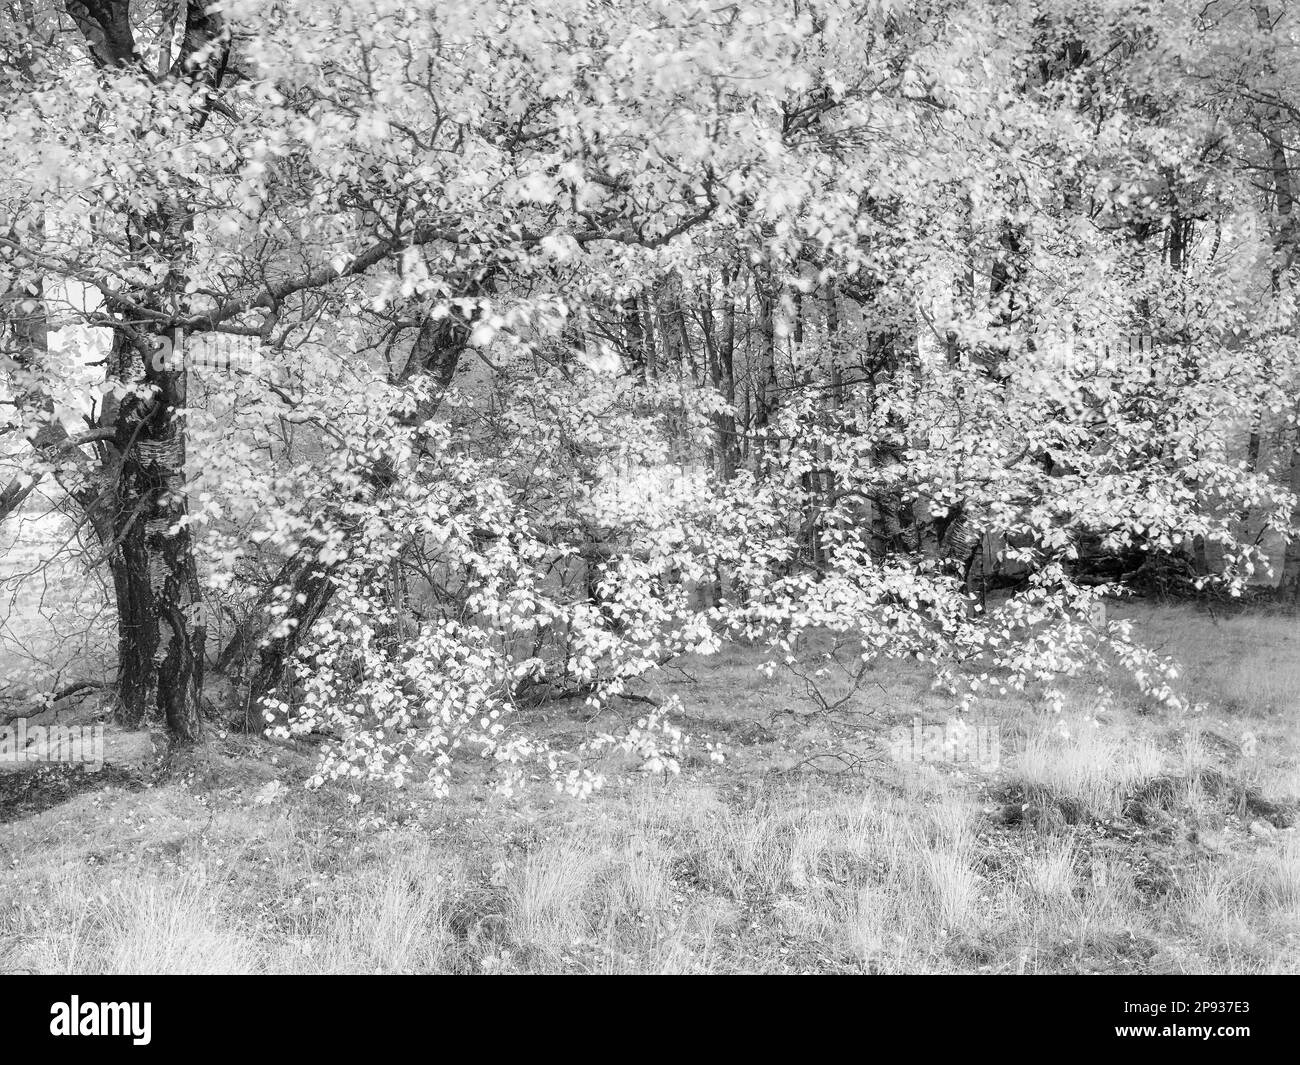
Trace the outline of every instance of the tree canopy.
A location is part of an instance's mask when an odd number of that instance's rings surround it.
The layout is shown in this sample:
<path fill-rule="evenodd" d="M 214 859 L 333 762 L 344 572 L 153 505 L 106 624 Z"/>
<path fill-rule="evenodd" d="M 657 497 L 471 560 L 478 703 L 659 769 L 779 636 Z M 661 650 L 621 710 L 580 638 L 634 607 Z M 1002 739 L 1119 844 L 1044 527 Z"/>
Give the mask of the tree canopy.
<path fill-rule="evenodd" d="M 1001 686 L 1054 685 L 1098 656 L 1117 656 L 1153 696 L 1172 700 L 1167 667 L 1094 609 L 1100 596 L 1141 580 L 1238 595 L 1273 573 L 1283 598 L 1300 592 L 1292 513 L 1300 478 L 1297 422 L 1295 161 L 1300 118 L 1296 16 L 1278 2 L 754 0 L 554 0 L 12 1 L 0 7 L 0 513 L 10 599 L 0 683 L 20 703 L 103 683 L 124 725 L 163 721 L 177 746 L 199 743 L 207 722 L 327 736 L 319 774 L 448 780 L 458 747 L 495 757 L 509 781 L 536 763 L 578 793 L 596 785 L 582 751 L 554 751 L 516 723 L 521 706 L 566 694 L 608 705 L 647 671 L 735 639 L 767 642 L 777 668 L 813 630 L 842 637 L 855 670 L 881 656 L 919 657 L 966 702 Z M 593 741 L 635 747 L 670 766 L 685 741 L 666 707 Z"/>

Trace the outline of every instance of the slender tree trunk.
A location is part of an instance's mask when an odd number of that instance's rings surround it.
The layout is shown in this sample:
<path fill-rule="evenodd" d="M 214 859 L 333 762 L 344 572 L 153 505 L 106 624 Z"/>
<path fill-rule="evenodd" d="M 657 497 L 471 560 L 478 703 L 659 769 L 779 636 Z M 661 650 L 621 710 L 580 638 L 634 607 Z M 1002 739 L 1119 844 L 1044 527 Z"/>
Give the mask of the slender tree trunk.
<path fill-rule="evenodd" d="M 645 380 L 650 381 L 657 379 L 657 357 L 654 309 L 651 293 L 642 293 L 639 303 L 641 320 L 645 329 L 644 343 L 645 361 Z"/>
<path fill-rule="evenodd" d="M 760 436 L 754 443 L 760 466 L 766 445 L 760 434 L 768 427 L 775 407 L 778 382 L 776 364 L 775 297 L 767 276 L 756 272 L 754 278 L 757 293 L 759 322 L 759 363 L 754 382 L 754 404 L 753 423 Z"/>
<path fill-rule="evenodd" d="M 646 382 L 647 372 L 646 341 L 638 299 L 636 296 L 629 296 L 623 303 L 623 313 L 626 341 L 626 349 L 635 374 L 642 383 Z"/>
<path fill-rule="evenodd" d="M 1272 281 L 1275 293 L 1288 281 L 1300 247 L 1299 219 L 1295 210 L 1295 186 L 1286 148 L 1288 131 L 1285 114 L 1280 106 L 1264 104 L 1261 109 L 1260 127 L 1266 143 L 1274 204 L 1273 240 L 1274 246 Z M 1292 535 L 1285 548 L 1277 594 L 1279 599 L 1292 603 L 1300 602 L 1300 520 L 1292 519 Z M 1267 3 L 1254 3 L 1254 9 L 1259 30 L 1268 38 L 1269 62 L 1270 67 L 1275 49 L 1273 20 Z M 1297 427 L 1288 467 L 1288 486 L 1292 492 L 1300 492 L 1300 427 Z"/>
<path fill-rule="evenodd" d="M 844 397 L 844 389 L 841 364 L 841 351 L 839 301 L 837 286 L 833 280 L 827 286 L 825 300 L 825 316 L 829 362 L 828 385 L 824 402 L 824 416 L 827 427 L 833 435 L 839 428 Z M 834 456 L 832 446 L 826 443 L 822 448 L 821 463 L 823 470 L 820 480 L 822 506 L 828 511 L 832 510 L 839 490 L 835 474 L 831 467 Z M 826 524 L 824 516 L 814 523 L 814 563 L 820 566 L 826 562 L 826 553 L 821 541 Z"/>
<path fill-rule="evenodd" d="M 724 481 L 730 481 L 735 477 L 739 464 L 739 445 L 735 412 L 736 396 L 735 371 L 736 298 L 734 288 L 736 278 L 728 267 L 724 266 L 721 277 L 723 301 L 723 328 L 718 350 L 719 379 L 717 385 L 728 408 L 716 417 L 715 430 L 718 436 L 720 457 L 719 474 Z"/>
<path fill-rule="evenodd" d="M 955 274 L 953 284 L 953 317 L 969 319 L 974 313 L 975 281 L 973 211 L 970 195 L 966 194 L 961 198 L 962 224 L 958 233 L 962 254 L 962 268 Z M 945 335 L 946 354 L 949 365 L 956 367 L 961 363 L 963 354 L 959 334 L 950 328 Z"/>
<path fill-rule="evenodd" d="M 1285 602 L 1294 604 L 1300 601 L 1300 533 L 1286 545 L 1277 591 L 1278 598 Z M 1287 488 L 1300 499 L 1300 428 L 1292 432 L 1292 447 L 1288 467 Z M 1300 511 L 1292 518 L 1292 529 L 1295 530 L 1300 523 Z"/>

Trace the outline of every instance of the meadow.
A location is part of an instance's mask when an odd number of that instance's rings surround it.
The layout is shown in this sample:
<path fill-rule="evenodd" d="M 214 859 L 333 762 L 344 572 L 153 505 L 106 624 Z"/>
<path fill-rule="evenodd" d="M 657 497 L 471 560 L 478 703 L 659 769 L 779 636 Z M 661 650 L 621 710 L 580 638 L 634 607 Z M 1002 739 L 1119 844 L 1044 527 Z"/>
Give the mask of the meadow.
<path fill-rule="evenodd" d="M 558 795 L 540 782 L 510 799 L 486 793 L 471 766 L 446 799 L 415 786 L 304 789 L 313 750 L 233 734 L 211 738 L 208 759 L 183 780 L 156 774 L 161 736 L 110 734 L 108 764 L 98 773 L 0 773 L 0 971 L 28 973 L 1228 973 L 1300 973 L 1300 630 L 1291 616 L 1133 603 L 1122 606 L 1145 643 L 1184 664 L 1180 688 L 1197 706 L 1182 713 L 1152 705 L 1118 675 L 1074 679 L 1059 714 L 1032 692 L 996 698 L 979 712 L 983 756 L 908 747 L 917 729 L 951 721 L 952 709 L 915 665 L 880 666 L 864 683 L 816 698 L 795 673 L 761 674 L 759 652 L 741 647 L 663 671 L 641 694 L 681 698 L 693 751 L 677 776 L 644 771 L 624 755 L 610 755 L 608 786 L 585 801 Z M 576 701 L 531 709 L 535 730 L 570 742 L 596 726 Z M 721 765 L 706 756 L 710 741 L 727 752 Z"/>

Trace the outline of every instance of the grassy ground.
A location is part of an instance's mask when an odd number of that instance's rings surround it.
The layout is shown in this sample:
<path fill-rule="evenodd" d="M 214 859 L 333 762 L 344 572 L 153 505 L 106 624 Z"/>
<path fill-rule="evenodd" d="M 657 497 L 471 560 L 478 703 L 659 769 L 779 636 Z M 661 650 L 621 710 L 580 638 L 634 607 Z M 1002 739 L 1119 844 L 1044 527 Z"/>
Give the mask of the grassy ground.
<path fill-rule="evenodd" d="M 681 696 L 696 743 L 723 742 L 731 757 L 722 767 L 695 756 L 672 781 L 628 771 L 585 804 L 538 789 L 509 802 L 467 788 L 440 802 L 418 790 L 304 793 L 307 753 L 234 738 L 214 742 L 213 771 L 187 783 L 149 784 L 146 774 L 119 767 L 87 780 L 0 782 L 0 972 L 74 972 L 1140 972 L 1300 972 L 1300 831 L 1293 828 L 1300 789 L 1300 627 L 1292 617 L 1217 617 L 1183 608 L 1128 607 L 1146 641 L 1187 664 L 1183 686 L 1204 708 L 1184 716 L 1145 705 L 1133 687 L 1118 681 L 1108 708 L 1099 708 L 1098 677 L 1076 683 L 1061 715 L 1022 697 L 1001 699 L 980 721 L 999 741 L 992 758 L 895 762 L 888 747 L 951 714 L 918 672 L 904 666 L 872 674 L 840 708 L 827 710 L 849 689 L 822 682 L 820 704 L 797 677 L 763 678 L 742 650 L 665 674 L 647 692 Z M 585 727 L 577 706 L 543 710 L 536 727 L 574 739 Z"/>

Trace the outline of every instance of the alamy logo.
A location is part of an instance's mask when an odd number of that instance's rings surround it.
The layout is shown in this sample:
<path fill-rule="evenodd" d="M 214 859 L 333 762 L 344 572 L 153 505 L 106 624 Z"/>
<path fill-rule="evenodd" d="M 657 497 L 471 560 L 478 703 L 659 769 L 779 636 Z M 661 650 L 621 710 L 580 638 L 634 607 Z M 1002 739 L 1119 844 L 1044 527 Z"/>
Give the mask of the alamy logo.
<path fill-rule="evenodd" d="M 151 1038 L 151 1003 L 103 1002 L 83 1002 L 75 995 L 67 1002 L 54 1002 L 51 1007 L 50 1033 L 54 1036 L 130 1036 L 134 1045 L 148 1045 Z"/>
<path fill-rule="evenodd" d="M 264 357 L 255 349 L 240 345 L 217 347 L 211 344 L 183 345 L 180 330 L 171 335 L 160 335 L 153 338 L 152 350 L 148 359 L 151 369 L 157 372 L 187 370 L 221 372 L 245 371 L 255 372 L 264 368 L 266 364 Z"/>
<path fill-rule="evenodd" d="M 104 728 L 103 724 L 87 725 L 29 725 L 26 718 L 19 718 L 14 722 L 0 727 L 0 762 L 35 762 L 39 761 L 102 764 L 104 759 Z"/>
<path fill-rule="evenodd" d="M 889 736 L 889 754 L 895 762 L 929 762 L 968 763 L 983 769 L 997 768 L 1000 760 L 1000 739 L 997 725 L 971 722 L 958 718 L 950 718 L 947 722 L 927 724 L 918 716 L 913 718 L 910 726 L 901 725 L 893 728 Z"/>

